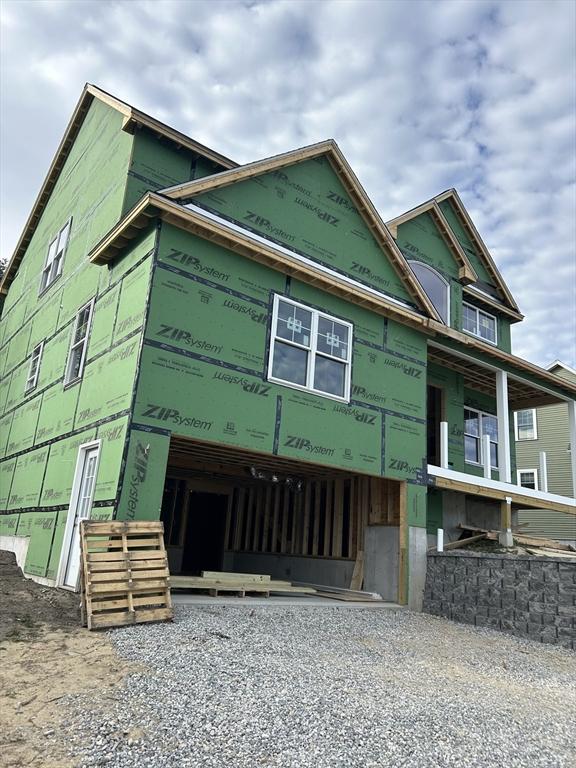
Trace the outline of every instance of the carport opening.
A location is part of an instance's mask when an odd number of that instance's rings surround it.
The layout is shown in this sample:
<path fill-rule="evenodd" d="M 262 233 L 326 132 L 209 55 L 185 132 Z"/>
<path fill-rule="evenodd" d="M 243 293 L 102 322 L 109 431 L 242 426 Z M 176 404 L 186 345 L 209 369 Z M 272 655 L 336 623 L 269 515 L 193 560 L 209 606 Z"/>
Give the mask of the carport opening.
<path fill-rule="evenodd" d="M 398 600 L 400 483 L 378 477 L 352 475 L 324 466 L 198 443 L 173 437 L 164 491 L 162 518 L 172 574 L 200 575 L 202 571 L 224 571 L 267 574 L 275 579 L 373 591 L 392 601 Z M 362 564 L 363 578 L 354 584 L 358 571 L 359 560 Z"/>

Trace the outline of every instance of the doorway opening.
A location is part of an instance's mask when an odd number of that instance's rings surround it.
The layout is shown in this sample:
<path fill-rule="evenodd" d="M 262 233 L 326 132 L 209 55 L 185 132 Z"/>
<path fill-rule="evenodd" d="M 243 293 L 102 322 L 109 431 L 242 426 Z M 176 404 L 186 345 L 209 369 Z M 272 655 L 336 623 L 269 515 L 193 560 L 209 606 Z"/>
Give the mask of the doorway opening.
<path fill-rule="evenodd" d="M 223 569 L 226 519 L 229 497 L 225 494 L 197 491 L 190 491 L 189 496 L 188 516 L 182 563 L 182 574 L 199 574 L 202 570 L 219 571 Z"/>
<path fill-rule="evenodd" d="M 427 385 L 427 463 L 436 466 L 440 466 L 441 459 L 440 454 L 440 422 L 442 421 L 443 403 L 443 389 L 432 385 Z"/>

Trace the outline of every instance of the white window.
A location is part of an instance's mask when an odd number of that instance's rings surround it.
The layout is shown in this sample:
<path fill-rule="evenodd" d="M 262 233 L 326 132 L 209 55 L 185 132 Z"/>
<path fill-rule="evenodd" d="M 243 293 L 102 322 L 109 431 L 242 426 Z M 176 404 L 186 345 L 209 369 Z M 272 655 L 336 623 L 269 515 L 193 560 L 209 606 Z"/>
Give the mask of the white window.
<path fill-rule="evenodd" d="M 44 291 L 62 272 L 63 259 L 68 242 L 72 220 L 70 219 L 64 226 L 51 242 L 48 249 L 45 266 L 42 273 L 40 288 L 40 293 Z"/>
<path fill-rule="evenodd" d="M 514 413 L 515 433 L 515 440 L 533 440 L 537 439 L 537 424 L 536 409 L 526 409 Z"/>
<path fill-rule="evenodd" d="M 483 446 L 482 435 L 489 435 L 490 439 L 490 464 L 492 468 L 498 468 L 498 424 L 496 416 L 471 409 L 465 407 L 464 412 L 464 426 L 465 460 L 468 463 L 483 465 Z"/>
<path fill-rule="evenodd" d="M 66 368 L 64 384 L 66 385 L 76 381 L 81 378 L 85 361 L 89 333 L 91 322 L 93 307 L 93 300 L 92 300 L 82 308 L 76 316 Z"/>
<path fill-rule="evenodd" d="M 34 349 L 31 356 L 30 365 L 25 387 L 25 395 L 31 391 L 36 387 L 38 380 L 43 349 L 44 341 L 41 341 Z"/>
<path fill-rule="evenodd" d="M 463 305 L 463 330 L 493 344 L 497 344 L 497 321 L 496 317 L 482 310 L 464 302 Z"/>
<path fill-rule="evenodd" d="M 298 389 L 307 390 L 339 400 L 348 401 L 350 396 L 352 335 L 353 329 L 351 324 L 317 311 L 276 294 L 274 301 L 268 379 Z"/>
<path fill-rule="evenodd" d="M 421 262 L 409 260 L 408 263 L 431 302 L 446 325 L 450 324 L 450 287 L 448 282 L 435 270 L 431 267 Z"/>
<path fill-rule="evenodd" d="M 534 490 L 538 490 L 538 473 L 536 469 L 523 469 L 521 470 L 517 470 L 517 484 L 522 487 L 529 488 Z"/>

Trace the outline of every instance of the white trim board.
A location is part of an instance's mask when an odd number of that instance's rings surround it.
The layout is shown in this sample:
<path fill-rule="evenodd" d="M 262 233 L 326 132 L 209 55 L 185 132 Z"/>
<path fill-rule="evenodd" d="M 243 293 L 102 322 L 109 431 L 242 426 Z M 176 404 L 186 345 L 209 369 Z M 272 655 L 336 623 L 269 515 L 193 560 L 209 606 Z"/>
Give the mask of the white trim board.
<path fill-rule="evenodd" d="M 572 498 L 530 489 L 513 484 L 494 480 L 448 469 L 441 468 L 434 465 L 428 465 L 427 470 L 428 474 L 434 477 L 439 477 L 493 490 L 503 492 L 509 495 L 514 493 L 519 494 L 527 498 L 532 498 L 536 501 L 540 500 L 552 503 L 556 503 L 571 507 L 576 510 L 576 500 Z"/>

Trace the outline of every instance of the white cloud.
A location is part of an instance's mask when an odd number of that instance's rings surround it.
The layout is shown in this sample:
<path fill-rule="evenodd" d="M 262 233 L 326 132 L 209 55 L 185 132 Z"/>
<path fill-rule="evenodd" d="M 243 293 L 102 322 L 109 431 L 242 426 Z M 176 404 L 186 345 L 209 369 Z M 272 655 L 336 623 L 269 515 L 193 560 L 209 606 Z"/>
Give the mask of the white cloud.
<path fill-rule="evenodd" d="M 89 80 L 242 163 L 329 137 L 336 139 L 385 219 L 451 186 L 457 187 L 527 319 L 514 328 L 515 352 L 543 365 L 556 357 L 576 366 L 576 235 L 574 224 L 576 193 L 575 4 L 570 0 L 436 0 L 369 2 L 361 0 L 285 1 L 133 0 L 33 2 L 4 0 L 2 7 L 2 254 L 11 252 L 84 82 Z"/>

